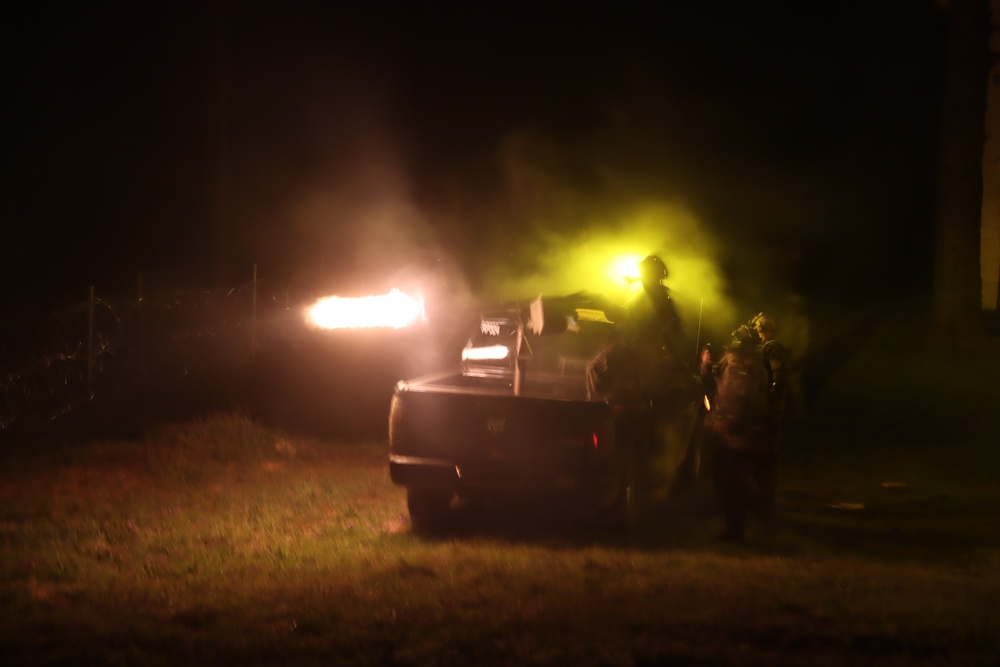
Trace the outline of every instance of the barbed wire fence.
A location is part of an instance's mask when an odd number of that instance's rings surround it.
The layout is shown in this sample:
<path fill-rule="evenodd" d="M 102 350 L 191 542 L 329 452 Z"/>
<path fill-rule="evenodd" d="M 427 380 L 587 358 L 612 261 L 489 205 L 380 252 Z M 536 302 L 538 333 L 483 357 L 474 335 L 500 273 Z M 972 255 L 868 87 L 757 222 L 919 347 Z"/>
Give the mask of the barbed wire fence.
<path fill-rule="evenodd" d="M 251 362 L 270 323 L 285 315 L 291 307 L 303 303 L 313 295 L 303 288 L 309 277 L 300 275 L 278 280 L 260 280 L 255 264 L 250 280 L 229 289 L 212 290 L 162 291 L 143 295 L 140 276 L 138 294 L 130 298 L 109 298 L 90 286 L 85 298 L 13 331 L 5 331 L 0 342 L 0 433 L 21 426 L 55 421 L 87 405 L 108 401 L 150 385 L 163 385 L 219 373 Z"/>

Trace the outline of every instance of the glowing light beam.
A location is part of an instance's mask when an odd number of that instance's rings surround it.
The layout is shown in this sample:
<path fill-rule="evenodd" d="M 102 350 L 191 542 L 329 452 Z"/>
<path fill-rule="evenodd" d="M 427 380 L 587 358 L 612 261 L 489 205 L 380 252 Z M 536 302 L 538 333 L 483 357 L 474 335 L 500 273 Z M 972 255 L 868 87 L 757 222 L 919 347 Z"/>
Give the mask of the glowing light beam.
<path fill-rule="evenodd" d="M 320 299 L 308 310 L 308 319 L 316 326 L 326 329 L 353 328 L 390 328 L 399 329 L 408 326 L 423 317 L 424 309 L 422 301 L 409 296 L 394 288 L 388 294 L 353 298 L 349 298 L 333 296 Z"/>
<path fill-rule="evenodd" d="M 462 350 L 462 360 L 501 360 L 507 358 L 510 352 L 509 347 L 502 345 L 493 345 L 495 346 L 475 347 L 467 347 Z"/>

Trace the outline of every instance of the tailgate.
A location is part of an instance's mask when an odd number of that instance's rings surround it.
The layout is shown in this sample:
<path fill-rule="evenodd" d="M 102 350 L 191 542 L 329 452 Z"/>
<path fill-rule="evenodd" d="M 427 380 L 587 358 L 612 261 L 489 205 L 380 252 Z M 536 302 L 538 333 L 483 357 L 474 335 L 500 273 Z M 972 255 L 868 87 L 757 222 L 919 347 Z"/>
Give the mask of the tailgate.
<path fill-rule="evenodd" d="M 607 466 L 613 460 L 615 447 L 612 414 L 605 404 L 504 395 L 446 392 L 401 386 L 394 394 L 390 412 L 390 458 L 398 464 L 431 464 L 454 469 L 465 483 L 540 474 L 573 474 Z"/>

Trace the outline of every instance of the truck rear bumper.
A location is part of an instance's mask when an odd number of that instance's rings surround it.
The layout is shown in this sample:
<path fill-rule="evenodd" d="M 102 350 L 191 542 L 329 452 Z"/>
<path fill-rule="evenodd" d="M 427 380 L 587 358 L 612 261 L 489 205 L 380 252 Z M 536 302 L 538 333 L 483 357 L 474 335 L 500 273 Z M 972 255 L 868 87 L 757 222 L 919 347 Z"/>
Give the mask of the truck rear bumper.
<path fill-rule="evenodd" d="M 588 467 L 584 469 L 555 471 L 534 467 L 487 465 L 464 465 L 448 460 L 390 454 L 390 479 L 394 484 L 408 488 L 429 489 L 454 492 L 463 497 L 484 497 L 489 498 L 520 497 L 526 494 L 553 494 L 599 506 L 606 504 L 614 498 L 620 483 L 620 475 L 614 470 L 603 467 Z"/>

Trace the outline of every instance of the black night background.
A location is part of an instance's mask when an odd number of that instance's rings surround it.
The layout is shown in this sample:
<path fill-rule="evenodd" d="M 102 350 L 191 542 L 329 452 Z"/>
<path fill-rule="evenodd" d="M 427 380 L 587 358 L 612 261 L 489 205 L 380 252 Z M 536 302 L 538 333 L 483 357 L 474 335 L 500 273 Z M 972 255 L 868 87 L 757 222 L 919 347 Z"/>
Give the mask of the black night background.
<path fill-rule="evenodd" d="M 528 274 L 550 245 L 620 222 L 632 206 L 666 201 L 691 211 L 716 248 L 730 290 L 756 296 L 752 286 L 837 296 L 851 302 L 885 300 L 928 289 L 946 32 L 945 12 L 933 2 L 758 3 L 626 3 L 615 8 L 509 4 L 369 3 L 356 7 L 318 3 L 165 3 L 119 4 L 31 3 L 9 9 L 5 28 L 8 168 L 6 300 L 16 306 L 77 296 L 89 285 L 133 284 L 141 272 L 151 286 L 199 288 L 242 280 L 255 262 L 270 275 L 330 271 L 355 262 L 374 272 L 401 265 L 447 262 L 475 290 L 491 275 Z"/>

